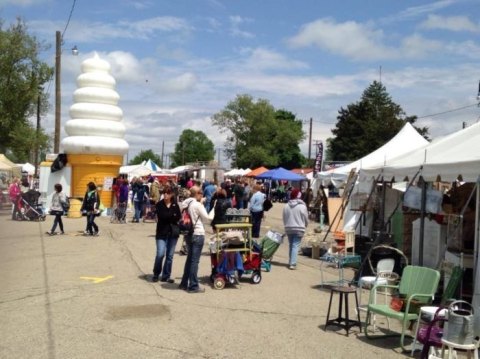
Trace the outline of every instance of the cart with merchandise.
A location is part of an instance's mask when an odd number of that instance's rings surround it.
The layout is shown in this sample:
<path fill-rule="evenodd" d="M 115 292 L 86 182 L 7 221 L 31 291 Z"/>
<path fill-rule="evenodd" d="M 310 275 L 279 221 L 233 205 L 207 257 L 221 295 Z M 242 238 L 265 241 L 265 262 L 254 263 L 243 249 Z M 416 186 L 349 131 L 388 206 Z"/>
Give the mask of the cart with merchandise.
<path fill-rule="evenodd" d="M 228 208 L 226 212 L 226 220 L 230 223 L 251 223 L 251 214 L 249 209 L 244 209 Z"/>
<path fill-rule="evenodd" d="M 210 244 L 211 268 L 212 266 L 211 280 L 215 289 L 223 289 L 227 283 L 234 285 L 239 283 L 239 279 L 245 274 L 251 274 L 251 283 L 258 284 L 261 282 L 261 253 L 254 250 L 251 234 L 252 225 L 249 223 L 230 223 L 216 225 L 216 233 Z"/>

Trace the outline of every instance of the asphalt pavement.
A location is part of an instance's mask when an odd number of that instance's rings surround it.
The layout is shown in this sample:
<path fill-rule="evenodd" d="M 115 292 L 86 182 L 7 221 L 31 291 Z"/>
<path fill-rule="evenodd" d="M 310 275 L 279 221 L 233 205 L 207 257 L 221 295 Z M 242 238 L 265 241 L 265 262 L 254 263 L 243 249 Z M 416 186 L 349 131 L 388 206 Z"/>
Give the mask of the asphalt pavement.
<path fill-rule="evenodd" d="M 50 236 L 46 234 L 54 219 L 48 215 L 45 222 L 19 222 L 11 220 L 7 210 L 0 214 L 0 331 L 0 358 L 297 358 L 395 358 L 408 356 L 400 351 L 398 339 L 369 340 L 354 326 L 347 337 L 343 328 L 332 326 L 324 328 L 330 294 L 329 290 L 320 286 L 320 260 L 301 256 L 296 270 L 288 270 L 288 243 L 283 243 L 274 256 L 271 272 L 263 272 L 261 284 L 251 284 L 247 275 L 239 284 L 228 285 L 222 290 L 213 289 L 210 283 L 211 263 L 207 243 L 201 259 L 199 274 L 205 293 L 190 294 L 178 288 L 186 257 L 178 254 L 179 242 L 173 265 L 174 284 L 149 281 L 155 254 L 155 223 L 140 223 L 112 224 L 107 216 L 98 218 L 100 233 L 99 237 L 86 237 L 80 234 L 85 228 L 85 218 L 64 218 L 65 235 Z M 262 233 L 270 229 L 282 232 L 281 213 L 284 204 L 275 203 L 264 219 Z M 326 279 L 336 279 L 337 269 L 327 268 Z M 337 302 L 334 298 L 332 316 L 336 316 Z M 376 318 L 379 326 L 386 324 L 381 318 Z M 356 316 L 351 302 L 350 317 Z M 311 222 L 310 230 L 319 224 Z M 347 276 L 353 275 L 348 269 Z"/>

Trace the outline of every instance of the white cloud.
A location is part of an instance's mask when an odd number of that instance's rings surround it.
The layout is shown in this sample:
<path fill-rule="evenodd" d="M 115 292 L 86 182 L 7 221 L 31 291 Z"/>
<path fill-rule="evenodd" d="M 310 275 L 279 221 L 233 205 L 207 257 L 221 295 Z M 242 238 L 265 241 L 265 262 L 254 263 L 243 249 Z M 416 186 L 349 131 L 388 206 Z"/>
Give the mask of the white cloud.
<path fill-rule="evenodd" d="M 245 49 L 244 53 L 248 53 L 249 57 L 246 61 L 246 66 L 255 69 L 263 69 L 267 70 L 274 69 L 304 69 L 309 67 L 306 63 L 300 61 L 292 60 L 280 53 L 269 49 L 258 47 L 260 48 L 249 49 Z"/>
<path fill-rule="evenodd" d="M 356 60 L 388 59 L 394 56 L 395 50 L 382 44 L 384 37 L 383 31 L 375 29 L 371 26 L 351 21 L 341 23 L 337 23 L 332 19 L 324 18 L 304 25 L 298 34 L 288 40 L 288 42 L 293 48 L 305 47 L 315 45 L 332 53 L 340 55 Z"/>
<path fill-rule="evenodd" d="M 462 31 L 471 32 L 480 32 L 480 24 L 478 23 L 476 24 L 470 20 L 467 16 L 455 16 L 447 17 L 435 15 L 430 14 L 426 20 L 420 24 L 420 28 L 431 29 L 439 29 L 453 31 L 458 32 Z"/>
<path fill-rule="evenodd" d="M 423 36 L 416 34 L 403 38 L 401 45 L 400 50 L 398 54 L 403 57 L 411 59 L 418 58 L 424 58 L 433 53 L 438 52 L 443 50 L 443 45 L 441 41 L 433 40 L 425 38 Z"/>
<path fill-rule="evenodd" d="M 246 31 L 240 29 L 240 26 L 246 23 L 248 23 L 252 22 L 252 19 L 238 16 L 231 16 L 229 17 L 230 23 L 230 32 L 234 37 L 249 38 L 254 38 L 255 36 L 253 33 Z"/>
<path fill-rule="evenodd" d="M 23 7 L 28 7 L 34 5 L 39 5 L 48 2 L 52 0 L 0 0 L 0 7 L 1 7 L 9 5 L 13 5 Z"/>
<path fill-rule="evenodd" d="M 423 5 L 418 6 L 410 7 L 396 15 L 390 18 L 393 19 L 402 20 L 419 17 L 425 14 L 440 10 L 448 7 L 455 4 L 459 0 L 439 0 L 441 1 L 436 1 Z"/>
<path fill-rule="evenodd" d="M 80 21 L 75 20 L 71 21 L 66 35 L 70 41 L 79 43 L 90 42 L 88 43 L 119 39 L 147 39 L 153 37 L 156 33 L 163 32 L 171 33 L 188 34 L 192 28 L 184 19 L 166 16 L 146 19 L 134 22 L 130 22 L 122 21 L 115 23 Z M 57 30 L 64 27 L 64 23 L 49 21 L 37 21 L 28 22 L 29 28 L 36 33 L 48 38 Z"/>
<path fill-rule="evenodd" d="M 287 40 L 288 44 L 294 48 L 315 46 L 332 54 L 342 56 L 350 60 L 359 61 L 369 61 L 411 59 L 425 59 L 432 56 L 443 56 L 447 55 L 474 58 L 478 55 L 479 46 L 472 41 L 459 43 L 427 38 L 417 33 L 412 34 L 399 39 L 387 37 L 382 30 L 376 29 L 371 25 L 358 23 L 353 21 L 338 23 L 331 19 L 321 19 L 307 24 L 293 37 Z M 386 46 L 387 40 L 390 45 Z"/>

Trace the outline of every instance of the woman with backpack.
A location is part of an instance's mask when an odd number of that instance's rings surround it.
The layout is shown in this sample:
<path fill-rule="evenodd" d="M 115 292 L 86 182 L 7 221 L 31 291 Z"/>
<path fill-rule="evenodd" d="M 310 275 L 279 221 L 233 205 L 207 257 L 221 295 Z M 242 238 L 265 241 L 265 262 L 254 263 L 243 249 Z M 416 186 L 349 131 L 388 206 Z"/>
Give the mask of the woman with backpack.
<path fill-rule="evenodd" d="M 181 205 L 182 210 L 187 210 L 193 227 L 192 228 L 192 232 L 184 236 L 187 247 L 187 257 L 181 282 L 179 288 L 187 291 L 190 293 L 203 293 L 206 289 L 199 287 L 198 276 L 198 267 L 205 239 L 205 229 L 204 225 L 210 222 L 205 208 L 203 204 L 202 191 L 197 185 L 190 188 L 190 197 L 183 201 Z"/>
<path fill-rule="evenodd" d="M 100 199 L 98 194 L 96 185 L 92 182 L 89 182 L 87 186 L 87 191 L 84 197 L 81 209 L 82 213 L 86 213 L 87 221 L 87 226 L 84 235 L 90 235 L 97 236 L 99 232 L 99 228 L 95 222 L 95 217 L 100 213 L 99 209 L 100 203 Z"/>
<path fill-rule="evenodd" d="M 175 199 L 175 195 L 172 188 L 166 186 L 163 192 L 163 198 L 156 203 L 156 213 L 157 217 L 156 234 L 156 255 L 153 270 L 153 276 L 152 281 L 156 283 L 161 275 L 160 282 L 174 283 L 174 280 L 170 278 L 172 270 L 173 258 L 180 231 L 178 224 L 181 214 L 179 206 Z"/>
<path fill-rule="evenodd" d="M 62 185 L 57 183 L 54 187 L 55 188 L 55 192 L 52 197 L 50 208 L 50 214 L 55 216 L 53 224 L 51 230 L 47 234 L 51 236 L 56 234 L 55 230 L 58 224 L 60 230 L 60 234 L 65 234 L 62 220 L 62 216 L 64 213 L 64 206 L 67 206 L 68 200 L 67 196 L 62 192 Z"/>

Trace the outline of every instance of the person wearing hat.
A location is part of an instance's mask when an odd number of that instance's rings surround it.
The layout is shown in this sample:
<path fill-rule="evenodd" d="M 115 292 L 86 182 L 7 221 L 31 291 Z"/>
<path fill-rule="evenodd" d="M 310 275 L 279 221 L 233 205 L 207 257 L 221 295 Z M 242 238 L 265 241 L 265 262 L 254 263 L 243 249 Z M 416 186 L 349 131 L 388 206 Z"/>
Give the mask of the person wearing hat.
<path fill-rule="evenodd" d="M 308 225 L 308 210 L 305 204 L 301 198 L 301 193 L 299 189 L 293 188 L 290 194 L 290 199 L 283 209 L 283 222 L 286 234 L 289 241 L 289 269 L 293 270 L 296 269 L 298 253 L 303 236 Z"/>

